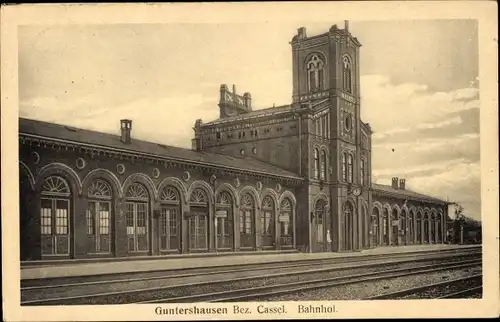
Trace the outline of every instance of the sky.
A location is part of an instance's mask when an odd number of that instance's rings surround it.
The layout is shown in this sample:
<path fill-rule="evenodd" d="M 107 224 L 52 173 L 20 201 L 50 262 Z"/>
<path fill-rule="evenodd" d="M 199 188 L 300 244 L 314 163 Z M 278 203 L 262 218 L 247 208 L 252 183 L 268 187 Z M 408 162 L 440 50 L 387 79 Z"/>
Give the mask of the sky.
<path fill-rule="evenodd" d="M 190 149 L 194 122 L 199 118 L 206 122 L 218 118 L 219 86 L 235 84 L 238 93 L 251 92 L 253 109 L 282 105 L 291 103 L 292 87 L 291 40 L 299 27 L 306 27 L 308 36 L 326 32 L 333 23 L 343 27 L 343 21 L 333 21 L 328 24 L 303 21 L 290 21 L 289 23 L 191 24 L 132 24 L 19 26 L 19 116 L 115 134 L 119 134 L 119 120 L 126 117 L 133 120 L 132 137 Z M 465 214 L 480 220 L 479 95 L 477 22 L 473 20 L 397 20 L 391 21 L 350 21 L 349 30 L 363 44 L 360 51 L 361 89 L 361 117 L 372 126 L 372 182 L 390 184 L 391 177 L 405 178 L 408 189 L 457 202 L 464 206 Z"/>

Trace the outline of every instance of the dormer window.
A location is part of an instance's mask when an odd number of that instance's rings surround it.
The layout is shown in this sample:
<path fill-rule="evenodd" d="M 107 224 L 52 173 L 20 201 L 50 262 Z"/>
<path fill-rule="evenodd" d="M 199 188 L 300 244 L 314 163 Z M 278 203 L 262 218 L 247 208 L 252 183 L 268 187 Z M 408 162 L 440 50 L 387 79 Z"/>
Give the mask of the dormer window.
<path fill-rule="evenodd" d="M 317 54 L 313 54 L 307 63 L 308 80 L 309 92 L 315 92 L 319 91 L 324 90 L 324 61 Z"/>
<path fill-rule="evenodd" d="M 350 58 L 348 56 L 344 56 L 343 59 L 343 88 L 346 92 L 351 93 L 352 93 L 352 67 Z"/>

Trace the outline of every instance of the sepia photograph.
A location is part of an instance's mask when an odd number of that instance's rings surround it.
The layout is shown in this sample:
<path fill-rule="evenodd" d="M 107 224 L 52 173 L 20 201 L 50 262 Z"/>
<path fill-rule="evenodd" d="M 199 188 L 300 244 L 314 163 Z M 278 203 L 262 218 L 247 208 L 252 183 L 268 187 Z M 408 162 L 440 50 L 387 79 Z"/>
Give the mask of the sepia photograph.
<path fill-rule="evenodd" d="M 14 143 L 8 152 L 16 163 L 5 170 L 5 107 L 2 102 L 2 180 L 8 175 L 16 188 L 9 199 L 2 195 L 2 235 L 5 246 L 5 202 L 14 203 L 18 213 L 8 213 L 19 242 L 10 258 L 18 263 L 15 276 L 19 309 L 113 308 L 118 304 L 143 304 L 136 309 L 148 308 L 144 318 L 164 319 L 251 318 L 333 318 L 348 301 L 384 305 L 389 300 L 467 300 L 473 306 L 486 298 L 484 270 L 492 269 L 492 299 L 498 309 L 498 207 L 498 184 L 486 192 L 486 176 L 498 153 L 485 158 L 483 151 L 498 149 L 497 138 L 489 128 L 496 119 L 483 123 L 484 85 L 495 81 L 480 76 L 480 19 L 471 17 L 382 19 L 358 18 L 337 11 L 331 20 L 325 13 L 320 20 L 298 14 L 281 19 L 204 22 L 205 5 L 193 11 L 198 21 L 178 19 L 83 22 L 78 19 L 56 24 L 48 20 L 15 25 L 16 78 L 9 82 L 16 88 L 17 103 L 10 119 Z M 488 239 L 497 260 L 491 267 L 485 264 Z M 485 206 L 485 192 L 494 200 Z M 183 5 L 158 5 L 179 10 Z"/>

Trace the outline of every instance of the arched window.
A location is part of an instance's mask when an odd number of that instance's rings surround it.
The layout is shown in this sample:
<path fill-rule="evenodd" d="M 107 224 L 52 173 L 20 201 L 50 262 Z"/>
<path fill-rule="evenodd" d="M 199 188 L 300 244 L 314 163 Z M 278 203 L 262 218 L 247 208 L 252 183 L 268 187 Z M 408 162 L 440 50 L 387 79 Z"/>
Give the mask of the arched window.
<path fill-rule="evenodd" d="M 317 243 L 323 243 L 324 241 L 324 222 L 325 210 L 326 202 L 322 199 L 320 199 L 316 202 L 315 209 L 316 232 Z"/>
<path fill-rule="evenodd" d="M 255 211 L 255 201 L 253 197 L 249 193 L 245 193 L 247 194 L 242 195 L 240 202 L 240 243 L 242 248 L 253 248 L 255 244 L 253 236 L 254 229 L 253 224 L 253 219 Z"/>
<path fill-rule="evenodd" d="M 135 183 L 128 187 L 126 195 L 126 220 L 127 226 L 128 248 L 129 251 L 148 251 L 148 209 L 149 195 L 145 187 L 139 183 Z"/>
<path fill-rule="evenodd" d="M 347 153 L 343 152 L 345 153 L 342 153 L 342 179 L 343 181 L 347 181 Z"/>
<path fill-rule="evenodd" d="M 352 93 L 352 70 L 351 61 L 349 57 L 348 56 L 344 56 L 343 61 L 343 87 L 346 92 L 351 93 Z"/>
<path fill-rule="evenodd" d="M 348 182 L 352 183 L 353 181 L 353 157 L 351 153 L 348 153 L 347 156 L 347 169 L 348 173 L 347 174 L 348 178 Z"/>
<path fill-rule="evenodd" d="M 68 183 L 63 178 L 56 176 L 46 178 L 42 185 L 41 196 L 41 218 L 40 222 L 41 226 L 41 247 L 42 255 L 69 255 L 70 231 L 69 232 L 70 208 L 70 200 L 71 192 Z"/>
<path fill-rule="evenodd" d="M 218 195 L 216 199 L 216 220 L 217 242 L 217 249 L 232 249 L 233 245 L 233 199 L 231 195 L 225 191 L 221 191 Z"/>
<path fill-rule="evenodd" d="M 360 166 L 360 184 L 363 185 L 364 185 L 365 179 L 365 160 L 363 159 L 361 159 Z"/>
<path fill-rule="evenodd" d="M 319 152 L 317 148 L 315 148 L 314 151 L 314 167 L 313 171 L 314 179 L 318 179 L 319 173 L 319 165 L 320 167 L 319 160 Z"/>
<path fill-rule="evenodd" d="M 274 246 L 275 230 L 274 220 L 275 212 L 275 207 L 273 199 L 268 195 L 263 198 L 262 204 L 261 227 L 260 231 L 261 235 L 261 245 L 265 247 L 266 246 Z"/>
<path fill-rule="evenodd" d="M 324 62 L 317 54 L 312 55 L 307 64 L 308 75 L 308 79 L 309 91 L 312 92 L 320 91 L 324 89 Z"/>
<path fill-rule="evenodd" d="M 88 201 L 86 214 L 87 228 L 87 253 L 107 253 L 111 252 L 111 209 L 112 191 L 108 183 L 102 180 L 98 179 L 93 181 L 87 192 Z"/>
<path fill-rule="evenodd" d="M 181 251 L 181 246 L 180 241 L 181 231 L 180 227 L 181 223 L 181 205 L 179 192 L 174 186 L 165 186 L 160 193 L 160 199 L 161 207 L 159 220 L 160 240 L 160 250 L 167 251 Z"/>
<path fill-rule="evenodd" d="M 327 157 L 326 156 L 326 152 L 323 150 L 321 153 L 321 168 L 320 176 L 321 180 L 326 180 L 326 166 L 327 162 L 326 161 Z"/>
<path fill-rule="evenodd" d="M 326 116 L 326 138 L 330 138 L 330 113 L 327 113 Z"/>
<path fill-rule="evenodd" d="M 190 203 L 189 230 L 190 239 L 189 243 L 190 249 L 195 251 L 206 250 L 208 247 L 208 226 L 209 208 L 208 197 L 205 191 L 201 188 L 197 188 L 192 191 L 189 199 Z"/>
<path fill-rule="evenodd" d="M 290 199 L 286 198 L 281 201 L 280 208 L 280 214 L 279 218 L 280 228 L 280 242 L 281 246 L 293 246 L 293 241 L 292 212 L 292 203 Z"/>

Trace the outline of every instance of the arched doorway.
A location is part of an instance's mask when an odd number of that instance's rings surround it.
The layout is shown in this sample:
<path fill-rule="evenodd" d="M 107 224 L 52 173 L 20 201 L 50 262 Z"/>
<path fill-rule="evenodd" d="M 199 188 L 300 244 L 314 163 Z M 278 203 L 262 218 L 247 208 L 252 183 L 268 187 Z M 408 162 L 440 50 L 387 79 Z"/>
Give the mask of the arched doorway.
<path fill-rule="evenodd" d="M 260 245 L 265 248 L 272 248 L 275 244 L 275 204 L 273 199 L 267 194 L 262 201 L 262 210 L 260 220 Z"/>
<path fill-rule="evenodd" d="M 229 250 L 233 249 L 234 241 L 233 234 L 233 213 L 234 201 L 231 195 L 227 191 L 223 191 L 218 194 L 216 201 L 216 244 L 216 248 L 222 250 Z"/>
<path fill-rule="evenodd" d="M 402 209 L 401 212 L 399 219 L 399 224 L 400 238 L 399 243 L 402 244 L 406 244 L 407 242 L 407 235 L 408 231 L 407 224 L 407 217 L 408 215 L 406 209 Z"/>
<path fill-rule="evenodd" d="M 371 219 L 368 217 L 368 213 L 366 205 L 363 202 L 361 205 L 361 220 L 359 231 L 360 236 L 361 244 L 359 248 L 362 249 L 369 247 L 369 240 L 367 235 L 368 231 L 367 232 L 368 221 Z"/>
<path fill-rule="evenodd" d="M 160 193 L 160 201 L 161 207 L 159 219 L 159 247 L 161 252 L 181 252 L 181 238 L 182 233 L 181 204 L 180 194 L 176 188 L 172 186 L 165 186 Z"/>
<path fill-rule="evenodd" d="M 354 227 L 355 229 L 354 220 L 354 208 L 350 202 L 346 202 L 344 206 L 344 240 L 345 250 L 353 250 L 355 246 L 354 243 Z"/>
<path fill-rule="evenodd" d="M 100 254 L 111 253 L 112 239 L 112 224 L 113 220 L 111 203 L 113 198 L 112 194 L 112 190 L 109 184 L 103 180 L 99 179 L 95 179 L 89 187 L 87 193 L 87 210 L 86 214 L 87 232 L 87 254 Z"/>
<path fill-rule="evenodd" d="M 407 239 L 409 244 L 413 244 L 414 242 L 414 228 L 415 230 L 414 224 L 415 216 L 413 210 L 410 210 L 408 220 L 408 224 Z"/>
<path fill-rule="evenodd" d="M 293 210 L 292 201 L 288 198 L 286 198 L 281 201 L 280 208 L 280 214 L 279 219 L 280 227 L 279 231 L 280 237 L 280 245 L 283 247 L 289 247 L 293 246 L 293 228 L 292 224 L 293 222 L 292 215 L 293 217 Z"/>
<path fill-rule="evenodd" d="M 429 243 L 429 214 L 427 213 L 425 213 L 424 216 L 423 228 L 424 228 L 423 238 L 423 242 L 425 243 Z"/>
<path fill-rule="evenodd" d="M 437 243 L 442 243 L 442 226 L 441 217 L 442 216 L 438 215 L 437 222 L 436 239 Z"/>
<path fill-rule="evenodd" d="M 251 249 L 255 248 L 254 229 L 255 200 L 250 193 L 246 193 L 241 196 L 240 205 L 240 248 L 245 249 Z"/>
<path fill-rule="evenodd" d="M 146 188 L 141 183 L 134 183 L 128 187 L 126 195 L 126 220 L 127 228 L 128 250 L 130 252 L 146 252 L 149 248 L 148 238 L 149 230 L 148 224 L 149 210 L 149 194 Z"/>
<path fill-rule="evenodd" d="M 430 219 L 430 230 L 429 243 L 435 243 L 436 239 L 436 217 L 434 213 L 432 213 Z"/>
<path fill-rule="evenodd" d="M 399 243 L 399 227 L 400 223 L 399 218 L 399 214 L 397 209 L 393 208 L 391 212 L 391 223 L 390 221 L 391 229 L 391 245 L 398 245 Z"/>
<path fill-rule="evenodd" d="M 53 256 L 70 256 L 70 250 L 71 232 L 70 234 L 71 216 L 70 200 L 71 194 L 69 186 L 66 180 L 58 176 L 49 176 L 43 183 L 41 191 L 41 209 L 40 215 L 41 237 L 41 247 L 42 255 Z"/>
<path fill-rule="evenodd" d="M 383 210 L 382 221 L 382 245 L 386 246 L 389 245 L 389 235 L 390 223 L 389 212 L 387 208 L 384 208 Z"/>
<path fill-rule="evenodd" d="M 20 233 L 20 261 L 39 259 L 41 255 L 39 237 L 40 227 L 33 213 L 34 205 L 33 201 L 34 195 L 33 187 L 30 179 L 21 167 L 19 170 L 19 206 L 20 211 L 19 215 Z"/>
<path fill-rule="evenodd" d="M 201 188 L 197 188 L 192 191 L 189 199 L 190 205 L 190 213 L 188 222 L 189 228 L 189 251 L 196 252 L 208 251 L 208 229 L 209 207 L 208 197 L 205 191 Z"/>
<path fill-rule="evenodd" d="M 422 213 L 420 212 L 417 213 L 416 227 L 416 231 L 417 243 L 422 244 L 423 244 L 423 239 L 422 232 L 423 228 L 422 217 Z"/>
<path fill-rule="evenodd" d="M 325 215 L 326 207 L 326 200 L 320 199 L 316 201 L 314 214 L 313 225 L 313 242 L 315 246 L 313 250 L 317 252 L 325 251 L 325 221 L 326 213 Z"/>
<path fill-rule="evenodd" d="M 371 230 L 370 232 L 372 240 L 372 247 L 376 247 L 380 245 L 380 228 L 379 230 L 380 224 L 380 214 L 379 210 L 376 206 L 371 213 L 373 213 L 371 217 Z"/>

